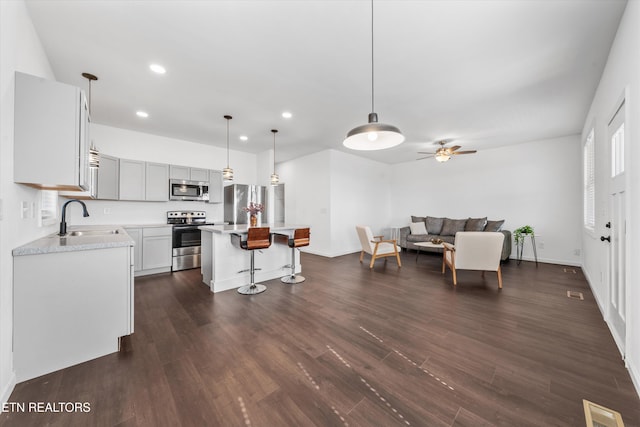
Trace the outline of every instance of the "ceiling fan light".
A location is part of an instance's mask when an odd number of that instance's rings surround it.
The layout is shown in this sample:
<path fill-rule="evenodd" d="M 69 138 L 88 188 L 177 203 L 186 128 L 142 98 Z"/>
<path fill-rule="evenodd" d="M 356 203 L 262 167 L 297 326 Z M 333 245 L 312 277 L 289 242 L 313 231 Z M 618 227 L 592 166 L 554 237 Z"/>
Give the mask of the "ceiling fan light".
<path fill-rule="evenodd" d="M 449 160 L 451 156 L 445 152 L 437 152 L 434 157 L 439 162 L 445 162 Z"/>

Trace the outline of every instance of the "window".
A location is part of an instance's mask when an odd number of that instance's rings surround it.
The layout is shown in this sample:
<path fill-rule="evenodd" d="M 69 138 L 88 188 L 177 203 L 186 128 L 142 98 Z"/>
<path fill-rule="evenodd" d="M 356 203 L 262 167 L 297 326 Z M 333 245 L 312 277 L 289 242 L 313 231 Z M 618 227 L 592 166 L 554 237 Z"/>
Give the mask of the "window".
<path fill-rule="evenodd" d="M 583 151 L 583 192 L 584 204 L 583 208 L 584 212 L 584 227 L 590 230 L 594 230 L 595 226 L 595 173 L 594 156 L 595 152 L 594 141 L 594 130 L 592 129 L 589 133 L 584 144 Z"/>
<path fill-rule="evenodd" d="M 57 223 L 58 201 L 58 191 L 42 190 L 40 196 L 39 223 L 40 226 L 51 225 Z"/>
<path fill-rule="evenodd" d="M 622 123 L 614 133 L 611 138 L 611 157 L 612 161 L 611 168 L 612 177 L 615 177 L 625 172 L 624 163 L 624 123 Z"/>

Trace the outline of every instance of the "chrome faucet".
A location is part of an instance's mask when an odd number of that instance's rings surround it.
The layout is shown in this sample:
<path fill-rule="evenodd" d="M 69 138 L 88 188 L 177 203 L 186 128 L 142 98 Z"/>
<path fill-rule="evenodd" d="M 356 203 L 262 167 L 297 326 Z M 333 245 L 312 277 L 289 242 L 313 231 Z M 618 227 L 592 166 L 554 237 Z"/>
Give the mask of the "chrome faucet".
<path fill-rule="evenodd" d="M 65 203 L 62 207 L 61 212 L 61 219 L 59 235 L 64 237 L 67 233 L 66 214 L 66 206 L 73 202 L 77 202 L 81 204 L 83 209 L 83 217 L 90 217 L 86 207 L 85 203 L 80 200 L 76 199 L 71 199 Z"/>

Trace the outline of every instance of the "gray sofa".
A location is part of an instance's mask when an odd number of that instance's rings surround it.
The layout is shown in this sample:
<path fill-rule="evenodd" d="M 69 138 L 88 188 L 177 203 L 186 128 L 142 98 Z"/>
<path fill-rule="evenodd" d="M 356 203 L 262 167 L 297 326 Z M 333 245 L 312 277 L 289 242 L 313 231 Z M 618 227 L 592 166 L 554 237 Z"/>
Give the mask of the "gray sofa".
<path fill-rule="evenodd" d="M 502 232 L 505 236 L 501 257 L 501 261 L 508 261 L 512 248 L 511 244 L 512 240 L 512 235 L 510 231 L 501 229 L 505 220 L 494 221 L 483 218 L 453 219 L 447 218 L 411 216 L 412 223 L 424 223 L 427 234 L 412 234 L 410 226 L 404 227 L 400 229 L 400 237 L 399 244 L 402 249 L 419 249 L 414 243 L 430 241 L 433 239 L 440 239 L 446 242 L 453 244 L 455 239 L 455 233 L 459 231 L 487 231 Z M 420 247 L 421 251 L 443 252 L 441 248 L 434 248 Z"/>

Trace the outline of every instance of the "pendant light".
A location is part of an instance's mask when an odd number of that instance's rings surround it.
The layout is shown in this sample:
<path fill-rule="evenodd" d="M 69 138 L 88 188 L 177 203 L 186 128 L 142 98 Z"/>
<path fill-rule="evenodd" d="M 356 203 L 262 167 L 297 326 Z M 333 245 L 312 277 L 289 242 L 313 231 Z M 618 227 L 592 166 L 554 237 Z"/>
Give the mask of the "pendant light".
<path fill-rule="evenodd" d="M 89 151 L 89 168 L 99 168 L 99 152 L 95 146 L 92 139 L 91 144 Z M 81 75 L 88 80 L 88 109 L 89 117 L 91 117 L 91 82 L 98 80 L 97 76 L 86 72 Z"/>
<path fill-rule="evenodd" d="M 276 133 L 279 131 L 276 129 L 272 129 L 271 131 L 273 134 L 273 172 L 271 175 L 270 180 L 270 184 L 273 185 L 278 185 L 280 181 L 278 176 L 275 171 L 275 159 L 276 151 L 275 147 L 276 147 L 275 141 Z"/>
<path fill-rule="evenodd" d="M 229 122 L 232 118 L 233 117 L 229 115 L 225 115 L 224 118 L 226 119 L 227 123 L 226 141 L 227 147 L 227 166 L 223 169 L 222 173 L 224 182 L 225 181 L 233 181 L 233 169 L 229 167 Z"/>
<path fill-rule="evenodd" d="M 343 143 L 345 147 L 356 150 L 379 150 L 393 147 L 400 144 L 406 139 L 397 127 L 386 124 L 378 123 L 378 117 L 374 107 L 374 54 L 373 31 L 374 20 L 373 7 L 373 0 L 371 0 L 371 112 L 368 116 L 368 123 L 357 127 L 348 132 L 347 136 Z"/>

